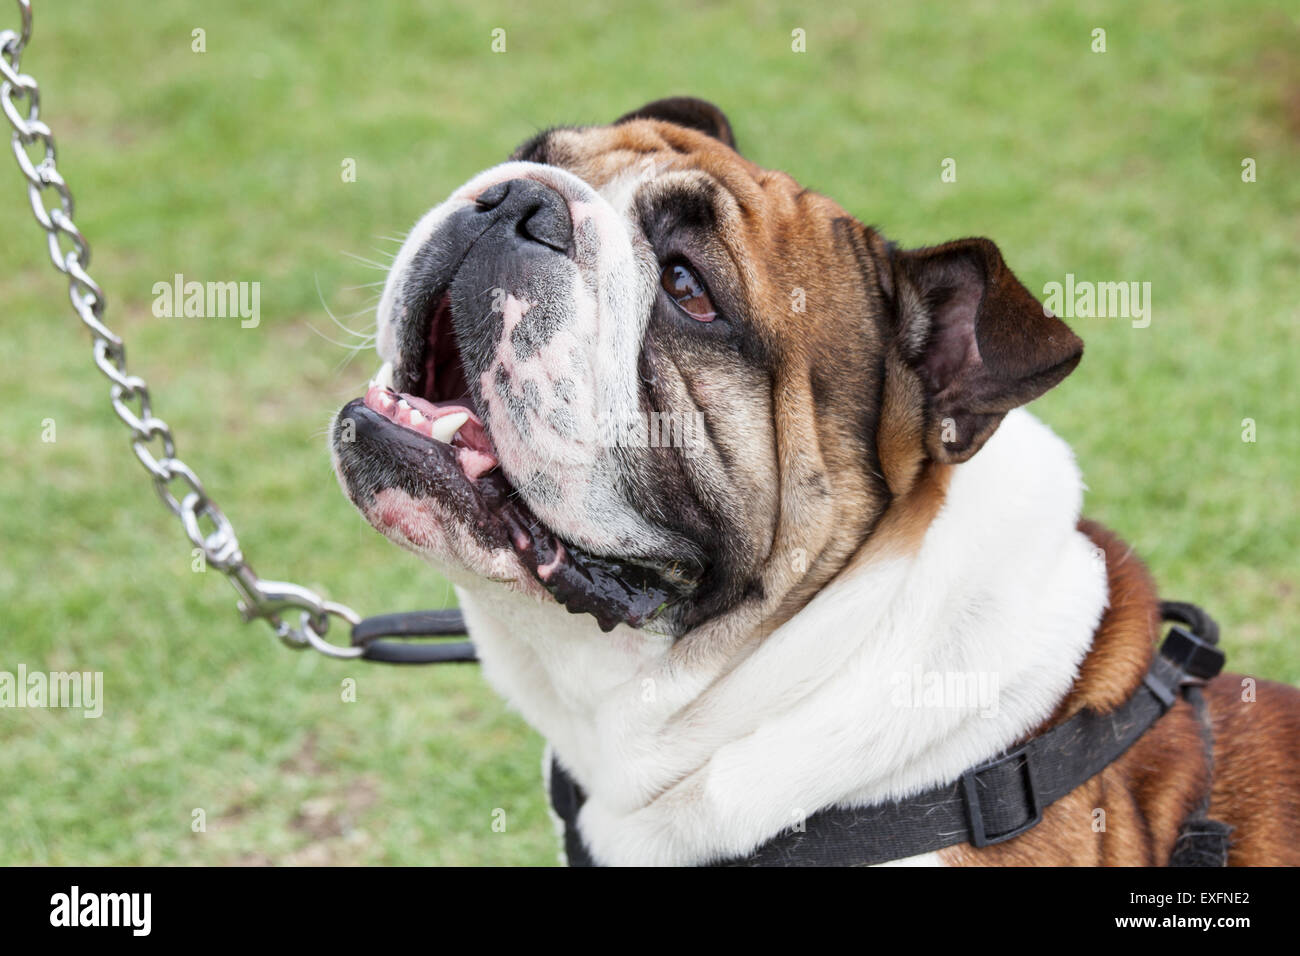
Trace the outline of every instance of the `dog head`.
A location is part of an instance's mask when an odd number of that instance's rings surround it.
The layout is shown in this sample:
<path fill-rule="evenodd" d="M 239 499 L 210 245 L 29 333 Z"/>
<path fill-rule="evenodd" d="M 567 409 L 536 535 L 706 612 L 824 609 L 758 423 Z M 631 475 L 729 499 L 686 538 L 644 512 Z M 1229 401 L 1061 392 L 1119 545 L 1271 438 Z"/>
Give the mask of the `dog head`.
<path fill-rule="evenodd" d="M 607 126 L 551 128 L 522 144 L 507 162 L 477 175 L 419 220 L 394 261 L 379 307 L 379 348 L 384 378 L 339 413 L 330 437 L 340 481 L 365 518 L 394 541 L 444 566 L 458 583 L 486 580 L 591 614 L 605 630 L 622 623 L 679 636 L 721 621 L 742 632 L 787 618 L 863 549 L 884 549 L 916 538 L 939 507 L 946 471 L 976 453 L 1009 410 L 1044 393 L 1078 364 L 1083 344 L 1017 281 L 990 240 L 968 239 L 911 251 L 898 250 L 831 201 L 741 157 L 724 114 L 701 100 L 675 98 L 649 104 Z"/>

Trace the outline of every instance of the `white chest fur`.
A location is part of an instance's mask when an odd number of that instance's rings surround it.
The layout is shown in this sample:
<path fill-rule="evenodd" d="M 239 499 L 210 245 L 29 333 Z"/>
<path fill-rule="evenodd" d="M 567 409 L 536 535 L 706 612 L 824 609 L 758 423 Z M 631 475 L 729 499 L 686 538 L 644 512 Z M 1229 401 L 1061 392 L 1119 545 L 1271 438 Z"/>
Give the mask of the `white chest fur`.
<path fill-rule="evenodd" d="M 859 567 L 823 590 L 805 609 L 741 659 L 673 656 L 667 639 L 622 627 L 603 635 L 589 619 L 493 589 L 457 589 L 488 680 L 544 735 L 589 796 L 579 822 L 596 860 L 606 864 L 689 864 L 747 852 L 808 814 L 834 804 L 863 805 L 903 796 L 954 778 L 966 768 L 994 755 L 1046 718 L 1069 689 L 1108 599 L 1104 565 L 1077 526 L 1083 486 L 1069 447 L 1026 411 L 1016 410 L 975 458 L 955 469 L 944 506 L 915 554 Z"/>

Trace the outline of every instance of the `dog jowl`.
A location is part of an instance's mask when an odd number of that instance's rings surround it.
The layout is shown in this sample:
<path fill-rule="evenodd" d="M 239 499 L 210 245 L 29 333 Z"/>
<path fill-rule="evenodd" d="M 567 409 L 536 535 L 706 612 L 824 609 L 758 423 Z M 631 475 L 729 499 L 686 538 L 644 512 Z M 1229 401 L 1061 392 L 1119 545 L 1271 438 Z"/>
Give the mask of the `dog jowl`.
<path fill-rule="evenodd" d="M 540 731 L 585 792 L 581 836 L 599 862 L 696 863 L 750 850 L 804 813 L 845 800 L 866 804 L 950 779 L 1069 709 L 1098 703 L 1080 683 L 1084 660 L 1116 620 L 1137 621 L 1123 639 L 1150 643 L 1155 597 L 1136 561 L 1124 566 L 1123 602 L 1114 580 L 1127 552 L 1078 522 L 1083 485 L 1068 446 L 1020 408 L 1060 382 L 1081 360 L 1083 343 L 1024 288 L 987 238 L 902 250 L 828 198 L 742 157 L 723 113 L 698 99 L 656 101 L 605 126 L 552 128 L 528 140 L 504 163 L 476 175 L 418 221 L 393 262 L 378 310 L 381 369 L 366 394 L 340 410 L 330 441 L 341 484 L 366 519 L 394 542 L 432 562 L 453 581 L 488 678 Z M 891 706 L 891 674 L 995 673 L 1000 699 L 988 712 Z M 627 441 L 629 422 L 692 423 L 674 433 L 690 439 Z M 1126 671 L 1104 686 L 1141 683 Z"/>

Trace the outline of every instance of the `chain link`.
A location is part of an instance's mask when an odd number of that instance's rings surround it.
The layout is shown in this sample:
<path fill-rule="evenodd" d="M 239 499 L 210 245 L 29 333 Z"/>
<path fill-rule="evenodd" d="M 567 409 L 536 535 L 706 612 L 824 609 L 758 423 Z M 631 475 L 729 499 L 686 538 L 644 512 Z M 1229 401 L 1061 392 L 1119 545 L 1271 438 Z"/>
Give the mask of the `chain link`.
<path fill-rule="evenodd" d="M 307 587 L 259 578 L 244 558 L 233 525 L 205 489 L 195 472 L 176 455 L 175 441 L 168 423 L 153 414 L 152 400 L 146 380 L 127 371 L 124 341 L 103 322 L 107 299 L 98 283 L 87 273 L 91 255 L 90 244 L 74 222 L 74 198 L 57 168 L 57 148 L 50 128 L 40 120 L 40 89 L 35 79 L 20 71 L 20 60 L 32 34 L 31 0 L 17 0 L 21 19 L 20 29 L 0 31 L 0 107 L 12 128 L 12 149 L 27 186 L 33 216 L 45 232 L 52 265 L 67 277 L 69 295 L 74 312 L 92 336 L 94 365 L 111 381 L 110 398 L 114 412 L 131 432 L 130 443 L 135 455 L 150 476 L 162 503 L 179 519 L 190 541 L 203 555 L 207 564 L 223 573 L 239 595 L 238 608 L 244 620 L 266 619 L 283 642 L 293 648 L 311 647 L 332 657 L 358 658 L 363 648 L 338 646 L 325 640 L 333 616 L 355 626 L 360 618 L 350 607 L 327 600 Z"/>

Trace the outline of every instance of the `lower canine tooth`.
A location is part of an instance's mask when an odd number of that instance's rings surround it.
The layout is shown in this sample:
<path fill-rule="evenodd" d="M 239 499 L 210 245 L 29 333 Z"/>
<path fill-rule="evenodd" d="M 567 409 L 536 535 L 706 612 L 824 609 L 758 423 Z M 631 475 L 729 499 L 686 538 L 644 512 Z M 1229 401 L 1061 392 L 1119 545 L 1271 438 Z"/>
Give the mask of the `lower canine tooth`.
<path fill-rule="evenodd" d="M 463 412 L 442 416 L 434 421 L 432 427 L 432 438 L 445 443 L 450 443 L 458 430 L 469 420 L 469 414 Z"/>

